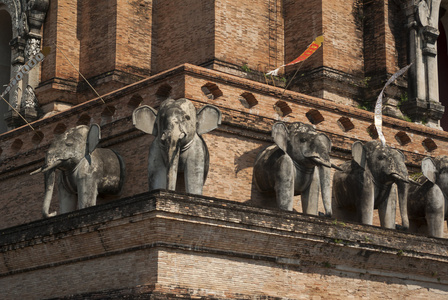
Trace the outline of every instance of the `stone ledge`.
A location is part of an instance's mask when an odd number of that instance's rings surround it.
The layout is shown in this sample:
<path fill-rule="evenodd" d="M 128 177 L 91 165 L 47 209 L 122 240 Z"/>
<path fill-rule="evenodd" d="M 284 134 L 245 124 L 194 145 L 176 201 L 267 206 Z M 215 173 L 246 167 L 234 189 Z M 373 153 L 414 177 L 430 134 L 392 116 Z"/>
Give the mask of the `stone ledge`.
<path fill-rule="evenodd" d="M 399 281 L 443 291 L 448 287 L 448 239 L 438 239 L 370 226 L 342 222 L 332 219 L 304 215 L 299 213 L 265 209 L 215 198 L 176 193 L 160 190 L 101 205 L 6 229 L 0 231 L 0 285 L 7 286 L 11 280 L 18 282 L 41 278 L 50 271 L 53 277 L 64 277 L 64 282 L 60 287 L 70 292 L 74 287 L 70 285 L 80 271 L 91 275 L 114 272 L 108 269 L 121 261 L 136 265 L 135 270 L 126 265 L 118 268 L 122 277 L 119 285 L 114 285 L 114 290 L 118 293 L 123 289 L 132 289 L 150 284 L 169 284 L 162 277 L 148 281 L 128 280 L 133 274 L 125 272 L 137 272 L 141 274 L 167 274 L 177 270 L 167 264 L 173 256 L 180 260 L 188 257 L 204 264 L 201 269 L 215 268 L 219 261 L 226 260 L 239 267 L 235 270 L 240 276 L 246 272 L 242 266 L 258 265 L 269 269 L 290 270 L 307 277 L 314 273 L 329 276 L 357 278 L 366 276 L 364 280 L 379 282 Z M 35 293 L 36 297 L 44 297 L 51 285 L 51 280 L 26 289 L 28 293 Z M 208 278 L 200 272 L 190 275 L 192 280 L 207 282 Z M 81 284 L 76 290 L 80 294 L 102 291 L 85 287 Z M 111 290 L 111 285 L 100 286 L 104 291 Z M 75 294 L 58 294 L 53 296 L 62 297 Z M 151 264 L 151 270 L 145 270 L 145 264 Z M 189 272 L 179 266 L 178 272 Z M 147 262 L 142 265 L 142 257 L 146 257 Z M 213 293 L 224 292 L 218 288 Z M 232 285 L 224 280 L 223 285 Z"/>
<path fill-rule="evenodd" d="M 338 248 L 346 247 L 369 251 L 382 252 L 396 255 L 433 260 L 448 263 L 448 239 L 429 238 L 425 236 L 371 226 L 342 222 L 334 219 L 310 216 L 294 212 L 287 212 L 250 206 L 236 202 L 209 197 L 176 193 L 160 190 L 151 193 L 147 193 L 97 206 L 1 230 L 0 235 L 1 254 L 35 245 L 68 237 L 119 226 L 123 224 L 140 222 L 146 219 L 158 219 L 162 220 L 175 219 L 181 222 L 191 221 L 205 225 L 215 224 L 216 226 L 233 227 L 239 230 L 246 230 L 253 231 L 259 234 L 273 234 L 296 239 L 302 239 L 334 246 Z M 165 244 L 164 238 L 149 245 L 155 246 Z M 178 243 L 167 243 L 175 247 L 189 247 Z"/>
<path fill-rule="evenodd" d="M 102 99 L 107 103 L 117 98 L 133 93 L 142 88 L 160 81 L 169 77 L 184 74 L 203 77 L 212 80 L 234 86 L 239 86 L 251 90 L 255 90 L 260 93 L 277 96 L 283 95 L 283 100 L 296 102 L 323 110 L 334 111 L 347 116 L 373 121 L 374 117 L 373 113 L 345 105 L 335 103 L 331 101 L 309 96 L 277 87 L 273 87 L 268 85 L 239 77 L 208 69 L 189 64 L 184 64 L 179 66 L 121 88 L 102 96 L 103 99 L 96 98 L 75 106 L 69 110 L 44 119 L 38 120 L 32 123 L 33 127 L 38 128 L 45 124 L 52 123 L 94 107 L 103 105 Z M 383 119 L 384 126 L 388 125 L 394 128 L 398 128 L 412 132 L 424 133 L 438 139 L 448 140 L 448 133 L 443 131 L 430 128 L 391 117 L 384 116 Z M 23 126 L 0 135 L 0 140 L 11 138 L 25 132 L 31 131 L 28 126 Z"/>

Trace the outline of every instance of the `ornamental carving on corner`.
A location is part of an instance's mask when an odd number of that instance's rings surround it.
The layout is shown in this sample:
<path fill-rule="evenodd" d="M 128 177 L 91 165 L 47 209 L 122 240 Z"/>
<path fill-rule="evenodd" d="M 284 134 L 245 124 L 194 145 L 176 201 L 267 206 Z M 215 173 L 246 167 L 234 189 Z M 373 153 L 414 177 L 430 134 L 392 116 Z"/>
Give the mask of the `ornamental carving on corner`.
<path fill-rule="evenodd" d="M 40 51 L 41 43 L 41 29 L 45 19 L 49 6 L 50 0 L 0 0 L 0 4 L 4 4 L 3 8 L 10 14 L 12 25 L 12 40 L 10 41 L 12 57 L 11 58 L 11 78 L 15 77 L 21 68 L 29 59 Z M 26 108 L 37 108 L 37 100 L 33 90 L 38 86 L 39 68 L 34 68 L 10 93 L 9 102 L 15 108 L 19 110 Z M 19 125 L 14 119 L 7 119 L 8 126 L 13 128 Z"/>

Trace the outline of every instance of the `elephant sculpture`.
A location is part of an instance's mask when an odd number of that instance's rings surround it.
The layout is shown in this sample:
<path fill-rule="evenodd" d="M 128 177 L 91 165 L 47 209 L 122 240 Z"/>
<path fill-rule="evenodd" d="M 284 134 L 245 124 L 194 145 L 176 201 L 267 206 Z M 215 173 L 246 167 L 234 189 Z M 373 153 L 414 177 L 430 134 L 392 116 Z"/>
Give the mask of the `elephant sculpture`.
<path fill-rule="evenodd" d="M 374 209 L 378 209 L 381 226 L 387 228 L 395 228 L 396 205 L 397 195 L 402 219 L 402 225 L 405 229 L 409 227 L 409 223 L 407 211 L 407 198 L 409 186 L 408 172 L 405 163 L 405 158 L 403 153 L 386 145 L 384 147 L 380 141 L 369 141 L 363 145 L 359 140 L 352 144 L 352 160 L 344 163 L 341 167 L 342 170 L 335 172 L 333 180 L 333 202 L 334 216 L 338 218 L 346 219 L 364 224 L 372 225 L 373 219 L 373 213 Z"/>
<path fill-rule="evenodd" d="M 293 196 L 301 194 L 302 207 L 305 214 L 318 215 L 319 196 L 321 192 L 326 216 L 332 216 L 331 199 L 331 169 L 332 165 L 330 161 L 331 140 L 325 134 L 317 132 L 313 126 L 299 122 L 288 125 L 282 122 L 278 122 L 273 125 L 272 136 L 275 143 L 261 151 L 254 164 L 254 181 L 258 189 L 263 192 L 275 192 L 278 207 L 283 210 L 292 211 L 293 207 Z"/>
<path fill-rule="evenodd" d="M 136 128 L 148 134 L 154 135 L 155 139 L 149 148 L 148 171 L 149 190 L 162 189 L 175 190 L 178 172 L 183 172 L 185 181 L 185 192 L 201 195 L 209 167 L 209 154 L 207 146 L 201 135 L 217 128 L 221 121 L 221 111 L 213 105 L 206 105 L 197 112 L 192 102 L 184 98 L 176 100 L 168 99 L 162 102 L 158 112 L 150 106 L 140 106 L 133 111 L 133 123 Z"/>
<path fill-rule="evenodd" d="M 124 162 L 120 155 L 113 150 L 107 149 L 97 148 L 100 138 L 100 128 L 96 123 L 89 127 L 85 125 L 81 125 L 71 129 L 56 137 L 50 146 L 47 152 L 44 166 L 43 166 L 30 174 L 44 173 L 45 181 L 45 195 L 42 212 L 44 217 L 49 217 L 54 216 L 57 212 L 49 213 L 49 209 L 55 184 L 56 170 L 60 171 L 57 182 L 60 214 L 95 205 L 97 200 L 97 195 L 116 195 L 120 193 L 123 186 L 125 173 L 125 167 Z"/>
<path fill-rule="evenodd" d="M 409 191 L 408 204 L 408 210 L 411 230 L 417 229 L 418 225 L 426 221 L 427 231 L 430 236 L 443 238 L 444 220 L 448 220 L 448 200 L 447 196 L 448 190 L 448 156 L 440 156 L 433 159 L 428 157 L 424 159 L 421 164 L 422 168 L 422 175 L 418 180 L 422 186 L 411 186 Z"/>

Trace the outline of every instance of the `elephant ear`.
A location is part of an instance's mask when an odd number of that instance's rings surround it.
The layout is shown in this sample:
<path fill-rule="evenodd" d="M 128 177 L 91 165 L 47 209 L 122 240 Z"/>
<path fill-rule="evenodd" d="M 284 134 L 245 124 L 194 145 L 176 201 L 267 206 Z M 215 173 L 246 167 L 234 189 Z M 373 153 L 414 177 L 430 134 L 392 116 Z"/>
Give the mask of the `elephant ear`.
<path fill-rule="evenodd" d="M 362 143 L 363 142 L 357 141 L 353 143 L 352 148 L 352 153 L 353 159 L 361 168 L 365 169 L 366 163 L 366 152 Z"/>
<path fill-rule="evenodd" d="M 157 136 L 157 127 L 156 125 L 157 111 L 151 107 L 146 105 L 144 105 L 135 109 L 132 116 L 133 124 L 136 128 L 148 134 L 152 135 Z"/>
<path fill-rule="evenodd" d="M 92 124 L 89 130 L 87 135 L 86 146 L 86 155 L 90 155 L 96 148 L 101 138 L 101 133 L 100 126 L 97 124 Z"/>
<path fill-rule="evenodd" d="M 406 160 L 405 156 L 402 151 L 401 151 L 397 149 L 391 149 L 392 156 L 393 156 L 396 161 L 399 161 L 404 163 Z"/>
<path fill-rule="evenodd" d="M 332 151 L 331 150 L 331 141 L 329 137 L 327 135 L 323 133 L 319 133 L 316 138 L 325 146 L 325 150 L 328 152 Z"/>
<path fill-rule="evenodd" d="M 423 159 L 421 165 L 423 175 L 428 178 L 428 180 L 435 184 L 436 181 L 437 169 L 435 164 L 433 160 L 429 157 L 427 157 Z"/>
<path fill-rule="evenodd" d="M 278 146 L 281 149 L 286 153 L 287 151 L 287 145 L 289 137 L 289 131 L 286 126 L 283 122 L 278 122 L 273 125 L 272 132 L 272 136 L 274 140 L 274 141 Z"/>
<path fill-rule="evenodd" d="M 197 116 L 197 128 L 196 130 L 199 135 L 209 132 L 217 128 L 221 123 L 221 111 L 217 107 L 208 104 L 203 107 L 198 111 Z"/>

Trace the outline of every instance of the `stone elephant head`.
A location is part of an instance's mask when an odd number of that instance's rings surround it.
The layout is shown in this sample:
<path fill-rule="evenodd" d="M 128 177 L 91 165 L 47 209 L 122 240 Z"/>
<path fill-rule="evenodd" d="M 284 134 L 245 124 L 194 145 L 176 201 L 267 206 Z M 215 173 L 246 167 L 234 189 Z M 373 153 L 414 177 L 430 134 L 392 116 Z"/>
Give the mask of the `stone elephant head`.
<path fill-rule="evenodd" d="M 207 176 L 209 165 L 209 154 L 208 149 L 201 135 L 217 128 L 221 122 L 221 111 L 213 105 L 206 105 L 197 112 L 192 102 L 187 99 L 168 99 L 161 104 L 158 112 L 150 106 L 140 106 L 133 112 L 133 122 L 136 128 L 156 137 L 149 149 L 148 172 L 149 190 L 162 189 L 175 190 L 178 172 L 184 172 L 186 193 L 202 194 L 203 185 Z"/>
<path fill-rule="evenodd" d="M 331 203 L 331 192 L 330 188 L 331 180 L 330 169 L 332 165 L 330 161 L 331 141 L 325 134 L 317 132 L 313 126 L 299 122 L 288 125 L 282 122 L 273 124 L 272 134 L 275 144 L 264 149 L 257 157 L 254 168 L 254 181 L 259 190 L 264 192 L 275 191 L 278 206 L 282 209 L 291 211 L 293 207 L 293 195 L 301 195 L 303 209 L 304 213 L 318 215 L 318 200 L 321 192 L 326 216 L 331 216 L 332 212 Z"/>
<path fill-rule="evenodd" d="M 59 210 L 63 213 L 95 205 L 98 194 L 111 195 L 119 194 L 122 188 L 124 181 L 125 168 L 123 160 L 119 154 L 110 149 L 97 148 L 100 138 L 100 127 L 94 123 L 90 128 L 88 126 L 82 125 L 68 130 L 54 139 L 47 152 L 44 166 L 30 174 L 44 173 L 45 179 L 45 195 L 43 207 L 43 216 L 47 217 L 55 215 L 55 213 L 49 213 L 49 209 L 55 183 L 56 171 L 60 171 L 60 175 L 58 181 L 58 196 L 60 205 Z"/>
<path fill-rule="evenodd" d="M 421 183 L 421 186 L 411 186 L 409 192 L 408 208 L 411 230 L 417 231 L 422 224 L 426 222 L 423 227 L 427 226 L 427 232 L 430 236 L 442 238 L 444 229 L 444 220 L 448 220 L 448 156 L 439 156 L 433 159 L 429 157 L 423 159 L 421 164 L 422 174 L 418 181 Z"/>
<path fill-rule="evenodd" d="M 342 170 L 335 172 L 333 184 L 333 208 L 335 211 L 335 216 L 344 219 L 355 220 L 361 223 L 371 225 L 373 220 L 373 211 L 377 208 L 379 212 L 381 226 L 388 228 L 395 228 L 395 217 L 397 194 L 401 214 L 403 227 L 408 228 L 409 224 L 407 210 L 407 199 L 409 178 L 405 162 L 405 157 L 401 151 L 392 148 L 377 141 L 371 141 L 364 144 L 358 141 L 352 145 L 352 160 L 345 163 L 341 166 Z"/>

